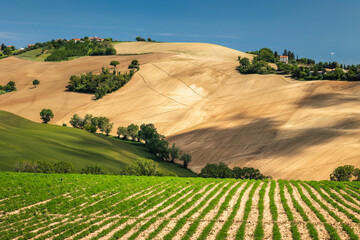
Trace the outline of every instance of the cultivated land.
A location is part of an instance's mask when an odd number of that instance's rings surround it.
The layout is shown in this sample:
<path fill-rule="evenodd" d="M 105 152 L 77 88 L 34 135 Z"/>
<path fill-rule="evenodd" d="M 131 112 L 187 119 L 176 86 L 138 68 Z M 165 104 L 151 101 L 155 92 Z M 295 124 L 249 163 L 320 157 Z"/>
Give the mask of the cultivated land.
<path fill-rule="evenodd" d="M 360 184 L 353 182 L 343 182 L 264 181 L 247 181 L 193 178 L 155 177 L 79 175 L 73 174 L 46 174 L 4 173 L 0 174 L 0 227 L 1 239 L 210 239 L 357 239 L 360 234 Z"/>
<path fill-rule="evenodd" d="M 360 167 L 360 130 L 359 100 L 360 84 L 356 82 L 340 82 L 322 81 L 300 82 L 283 76 L 271 75 L 241 75 L 235 69 L 238 65 L 237 56 L 252 58 L 248 54 L 216 45 L 199 43 L 163 43 L 127 42 L 114 45 L 119 54 L 150 53 L 136 56 L 117 56 L 83 57 L 72 61 L 56 63 L 28 61 L 12 57 L 0 60 L 0 84 L 5 84 L 10 80 L 15 81 L 19 90 L 8 94 L 0 95 L 0 109 L 12 112 L 35 121 L 40 121 L 38 114 L 42 108 L 51 108 L 55 114 L 54 123 L 61 124 L 68 121 L 75 112 L 83 116 L 87 113 L 97 116 L 106 116 L 118 126 L 131 124 L 154 123 L 160 133 L 166 135 L 170 141 L 176 143 L 194 158 L 189 167 L 198 172 L 206 163 L 223 161 L 231 167 L 238 166 L 249 166 L 257 168 L 264 174 L 275 178 L 312 180 L 329 179 L 329 174 L 338 166 L 348 164 Z M 120 64 L 117 69 L 125 72 L 129 63 L 136 58 L 141 63 L 140 70 L 124 88 L 97 101 L 93 101 L 93 95 L 66 92 L 65 88 L 70 76 L 90 71 L 97 72 L 112 60 L 118 60 Z M 36 89 L 32 87 L 32 79 L 39 79 L 41 83 Z"/>
<path fill-rule="evenodd" d="M 151 158 L 150 154 L 142 143 L 121 140 L 114 137 L 109 137 L 99 134 L 93 134 L 83 130 L 60 126 L 36 123 L 13 114 L 4 111 L 0 111 L 0 167 L 1 171 L 6 171 L 15 170 L 17 161 L 22 160 L 54 162 L 61 161 L 67 161 L 71 163 L 78 169 L 95 165 L 102 166 L 107 169 L 112 173 L 119 174 L 124 167 L 132 163 L 139 158 Z M 157 161 L 160 172 L 166 175 L 191 176 L 196 175 L 182 168 L 181 166 L 161 161 Z"/>

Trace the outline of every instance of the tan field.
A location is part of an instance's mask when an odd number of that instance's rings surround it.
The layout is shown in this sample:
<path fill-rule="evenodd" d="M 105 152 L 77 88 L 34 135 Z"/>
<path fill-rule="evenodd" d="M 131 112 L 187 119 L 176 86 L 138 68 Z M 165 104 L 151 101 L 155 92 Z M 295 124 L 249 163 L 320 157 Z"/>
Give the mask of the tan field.
<path fill-rule="evenodd" d="M 68 123 L 72 115 L 76 113 L 82 116 L 88 113 L 99 116 L 105 116 L 115 123 L 115 128 L 131 124 L 154 123 L 160 133 L 166 135 L 168 140 L 177 144 L 186 152 L 190 153 L 194 159 L 189 166 L 197 172 L 207 163 L 223 161 L 231 167 L 238 166 L 248 166 L 259 168 L 261 172 L 274 178 L 313 180 L 329 179 L 329 175 L 336 166 L 348 164 L 360 167 L 360 84 L 352 82 L 318 81 L 302 82 L 292 80 L 286 76 L 270 75 L 241 75 L 235 69 L 238 64 L 237 57 L 251 56 L 245 53 L 216 45 L 199 43 L 157 43 L 131 42 L 115 45 L 118 54 L 145 53 L 149 54 L 130 56 L 83 57 L 72 61 L 57 63 L 36 62 L 10 57 L 0 61 L 0 84 L 5 84 L 10 80 L 15 81 L 18 88 L 17 92 L 0 95 L 0 109 L 11 112 L 35 121 L 40 122 L 39 113 L 42 108 L 51 108 L 56 116 L 52 122 L 57 124 Z M 65 88 L 71 75 L 87 72 L 97 72 L 112 60 L 118 60 L 121 64 L 116 68 L 124 72 L 132 59 L 138 59 L 141 64 L 141 69 L 125 87 L 95 102 L 92 95 L 67 92 Z M 31 87 L 34 78 L 40 79 L 40 85 L 36 88 Z"/>

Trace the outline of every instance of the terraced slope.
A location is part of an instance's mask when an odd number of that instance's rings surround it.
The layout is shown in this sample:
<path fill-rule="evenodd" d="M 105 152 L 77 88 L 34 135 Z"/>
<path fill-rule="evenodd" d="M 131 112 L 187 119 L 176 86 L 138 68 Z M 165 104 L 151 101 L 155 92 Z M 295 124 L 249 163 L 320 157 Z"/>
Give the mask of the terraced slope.
<path fill-rule="evenodd" d="M 206 163 L 224 161 L 230 166 L 248 166 L 259 168 L 264 174 L 283 179 L 304 179 L 313 180 L 328 179 L 332 170 L 340 165 L 350 164 L 360 167 L 360 149 L 359 113 L 360 87 L 359 83 L 322 81 L 304 82 L 294 81 L 284 76 L 268 75 L 241 75 L 235 69 L 237 65 L 237 56 L 252 57 L 247 54 L 217 45 L 198 43 L 149 43 L 131 42 L 114 45 L 120 54 L 148 53 L 143 55 L 107 57 L 85 57 L 68 62 L 54 63 L 46 63 L 26 61 L 14 58 L 8 58 L 0 61 L 0 85 L 10 80 L 16 80 L 20 91 L 0 96 L 0 108 L 39 122 L 38 113 L 43 107 L 52 108 L 55 113 L 55 123 L 60 124 L 68 121 L 74 113 L 84 115 L 88 113 L 107 116 L 118 126 L 133 123 L 154 123 L 162 134 L 166 135 L 171 142 L 176 142 L 183 150 L 192 154 L 193 160 L 189 166 L 198 172 Z M 118 69 L 125 70 L 130 61 L 136 57 L 142 65 L 140 70 L 124 88 L 97 101 L 92 101 L 92 95 L 65 92 L 65 87 L 70 76 L 81 72 L 96 71 L 114 59 L 121 61 Z M 31 82 L 36 77 L 42 82 L 38 88 L 32 89 Z"/>
<path fill-rule="evenodd" d="M 0 227 L 1 239 L 153 239 L 329 239 L 358 239 L 360 234 L 360 183 L 350 183 L 287 181 L 272 181 L 268 182 L 189 178 L 113 176 L 107 176 L 44 174 L 0 173 Z"/>

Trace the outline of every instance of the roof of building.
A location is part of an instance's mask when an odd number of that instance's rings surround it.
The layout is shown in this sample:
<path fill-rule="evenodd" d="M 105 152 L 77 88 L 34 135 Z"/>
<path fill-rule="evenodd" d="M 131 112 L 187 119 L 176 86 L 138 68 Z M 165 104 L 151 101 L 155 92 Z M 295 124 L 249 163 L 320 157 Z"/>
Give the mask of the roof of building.
<path fill-rule="evenodd" d="M 280 56 L 280 58 L 288 58 L 288 56 Z"/>

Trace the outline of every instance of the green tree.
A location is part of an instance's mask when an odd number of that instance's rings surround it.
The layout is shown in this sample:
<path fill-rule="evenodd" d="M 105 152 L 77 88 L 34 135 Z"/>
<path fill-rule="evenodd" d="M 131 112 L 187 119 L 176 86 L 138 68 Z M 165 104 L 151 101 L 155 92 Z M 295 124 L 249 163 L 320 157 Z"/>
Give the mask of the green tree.
<path fill-rule="evenodd" d="M 233 173 L 231 169 L 224 163 L 220 162 L 221 163 L 212 163 L 214 164 L 208 163 L 203 169 L 202 167 L 200 175 L 201 177 L 210 178 L 229 178 L 233 177 Z"/>
<path fill-rule="evenodd" d="M 34 87 L 36 88 L 36 86 L 40 84 L 40 81 L 38 79 L 34 79 L 36 80 L 32 80 L 34 81 L 32 82 Z"/>
<path fill-rule="evenodd" d="M 118 137 L 119 139 L 121 135 L 123 139 L 127 139 L 128 134 L 127 129 L 126 127 L 118 127 L 117 132 Z"/>
<path fill-rule="evenodd" d="M 119 61 L 116 61 L 114 60 L 110 62 L 110 65 L 114 67 L 115 69 L 118 64 L 119 66 Z"/>
<path fill-rule="evenodd" d="M 75 128 L 81 128 L 83 120 L 81 117 L 76 114 L 74 114 L 72 118 L 70 120 L 70 124 Z"/>
<path fill-rule="evenodd" d="M 179 149 L 181 148 L 176 147 L 175 143 L 174 142 L 171 148 L 169 148 L 169 149 L 170 158 L 171 162 L 175 162 L 173 161 L 177 158 L 179 158 L 181 150 Z"/>
<path fill-rule="evenodd" d="M 240 61 L 241 66 L 249 66 L 250 64 L 250 62 L 248 58 L 241 58 Z"/>
<path fill-rule="evenodd" d="M 151 139 L 159 137 L 159 135 L 154 125 L 152 124 L 143 124 L 140 126 L 139 137 L 139 138 L 144 140 L 145 142 L 146 145 Z"/>
<path fill-rule="evenodd" d="M 105 132 L 106 129 L 108 124 L 110 123 L 110 120 L 108 118 L 104 117 L 99 117 L 98 120 L 98 127 L 101 132 Z"/>
<path fill-rule="evenodd" d="M 353 171 L 353 176 L 355 177 L 354 180 L 355 181 L 360 181 L 360 169 L 359 168 L 355 168 Z"/>
<path fill-rule="evenodd" d="M 54 119 L 54 115 L 51 109 L 42 109 L 40 113 L 41 119 L 42 119 L 44 123 L 48 123 L 53 117 Z"/>
<path fill-rule="evenodd" d="M 111 131 L 113 127 L 113 123 L 107 123 L 105 126 L 104 131 L 106 134 L 107 137 Z"/>
<path fill-rule="evenodd" d="M 152 176 L 157 175 L 157 165 L 153 160 L 145 159 L 140 158 L 142 159 L 137 159 L 134 163 L 126 167 L 123 172 L 124 172 L 125 175 L 129 175 L 146 176 Z"/>
<path fill-rule="evenodd" d="M 184 153 L 180 158 L 181 161 L 183 161 L 183 165 L 185 169 L 187 169 L 189 164 L 192 160 L 192 158 L 190 154 Z"/>
<path fill-rule="evenodd" d="M 139 142 L 139 126 L 134 124 L 132 124 L 127 127 L 127 132 L 128 134 L 132 139 L 134 141 L 137 139 Z"/>
<path fill-rule="evenodd" d="M 260 59 L 267 62 L 275 62 L 275 57 L 272 51 L 273 50 L 271 50 L 267 48 L 262 48 L 261 50 L 260 48 L 259 55 Z"/>
<path fill-rule="evenodd" d="M 6 55 L 8 56 L 12 55 L 12 51 L 11 48 L 7 47 L 8 48 L 5 48 L 3 52 L 5 56 Z"/>
<path fill-rule="evenodd" d="M 331 181 L 350 181 L 352 176 L 353 176 L 354 166 L 350 165 L 345 165 L 337 168 L 330 174 L 330 177 Z"/>

